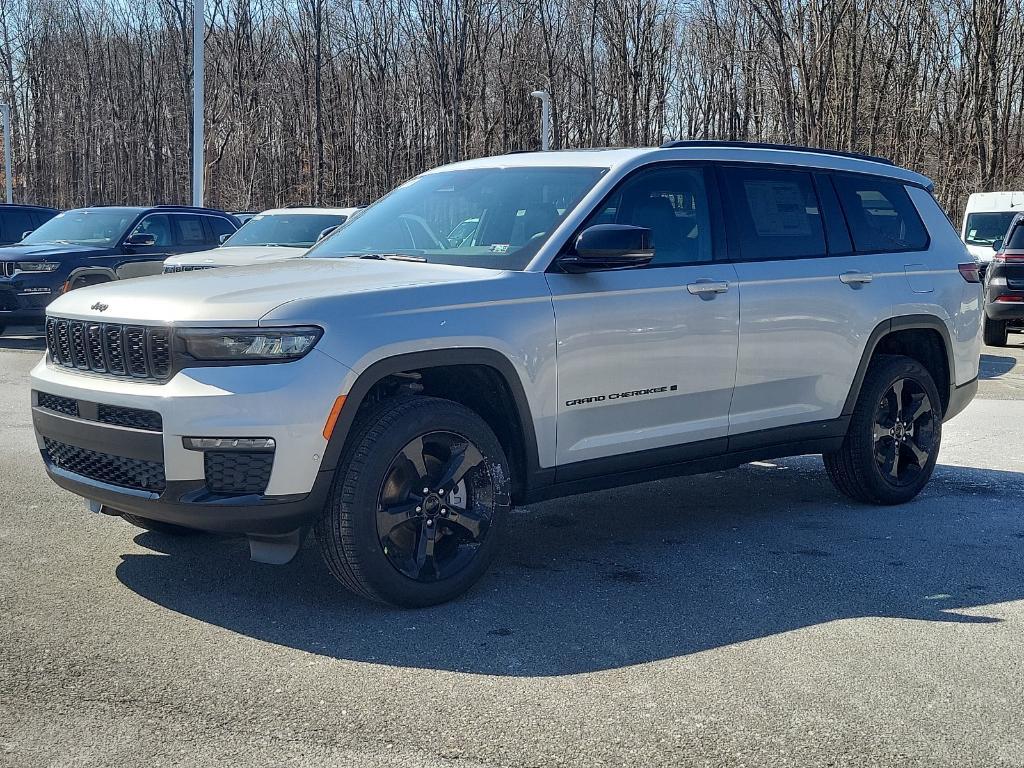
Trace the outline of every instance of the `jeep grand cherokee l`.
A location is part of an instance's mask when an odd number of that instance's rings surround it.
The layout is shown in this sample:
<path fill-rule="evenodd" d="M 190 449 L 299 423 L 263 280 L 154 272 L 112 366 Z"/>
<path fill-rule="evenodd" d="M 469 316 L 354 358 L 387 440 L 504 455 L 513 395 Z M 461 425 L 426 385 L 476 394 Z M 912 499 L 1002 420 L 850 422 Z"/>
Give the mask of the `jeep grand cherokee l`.
<path fill-rule="evenodd" d="M 982 309 L 977 267 L 936 202 L 927 178 L 877 159 L 789 147 L 683 142 L 661 148 L 527 153 L 467 161 L 429 171 L 403 184 L 299 259 L 93 287 L 62 296 L 47 310 L 47 355 L 32 371 L 34 425 L 46 469 L 56 483 L 88 499 L 91 507 L 151 527 L 244 533 L 255 560 L 284 563 L 313 528 L 326 563 L 341 583 L 367 598 L 416 607 L 447 600 L 470 588 L 495 557 L 512 504 L 678 474 L 716 470 L 770 457 L 819 452 L 837 489 L 861 503 L 896 504 L 911 500 L 931 477 L 945 421 L 963 410 L 977 389 Z M 460 223 L 476 219 L 466 237 L 447 237 Z"/>

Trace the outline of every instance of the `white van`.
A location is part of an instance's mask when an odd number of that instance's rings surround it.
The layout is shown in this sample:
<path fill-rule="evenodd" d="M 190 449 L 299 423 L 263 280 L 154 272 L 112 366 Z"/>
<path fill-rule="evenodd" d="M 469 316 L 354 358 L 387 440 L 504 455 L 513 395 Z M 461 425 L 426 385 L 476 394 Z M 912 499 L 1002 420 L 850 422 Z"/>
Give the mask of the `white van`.
<path fill-rule="evenodd" d="M 992 244 L 998 239 L 1002 239 L 1015 215 L 1024 211 L 1024 191 L 999 191 L 970 194 L 962 225 L 961 238 L 966 245 L 970 253 L 982 262 L 991 262 L 993 255 Z"/>

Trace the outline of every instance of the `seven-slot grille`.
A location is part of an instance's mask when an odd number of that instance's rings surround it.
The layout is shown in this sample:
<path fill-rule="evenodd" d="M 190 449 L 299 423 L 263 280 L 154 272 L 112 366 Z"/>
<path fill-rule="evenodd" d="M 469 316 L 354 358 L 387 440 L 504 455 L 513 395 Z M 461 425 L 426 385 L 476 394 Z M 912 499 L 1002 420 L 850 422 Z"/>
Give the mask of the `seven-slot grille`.
<path fill-rule="evenodd" d="M 17 263 L 12 261 L 0 261 L 0 277 L 12 277 L 17 268 Z"/>
<path fill-rule="evenodd" d="M 165 265 L 163 271 L 166 274 L 208 269 L 213 268 L 218 265 L 186 265 L 177 264 L 173 265 Z"/>
<path fill-rule="evenodd" d="M 47 345 L 52 361 L 63 367 L 120 377 L 164 381 L 171 375 L 171 336 L 168 328 L 90 322 L 49 317 L 45 320 Z"/>

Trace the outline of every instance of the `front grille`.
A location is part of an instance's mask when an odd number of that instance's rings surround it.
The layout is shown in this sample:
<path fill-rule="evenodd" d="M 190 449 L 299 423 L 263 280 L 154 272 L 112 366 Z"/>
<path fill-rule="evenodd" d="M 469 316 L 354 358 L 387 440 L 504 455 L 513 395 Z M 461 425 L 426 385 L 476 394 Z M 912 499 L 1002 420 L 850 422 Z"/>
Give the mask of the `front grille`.
<path fill-rule="evenodd" d="M 44 437 L 44 451 L 46 459 L 55 466 L 68 472 L 111 485 L 146 491 L 158 492 L 165 488 L 166 483 L 163 463 L 122 457 L 81 448 Z"/>
<path fill-rule="evenodd" d="M 171 376 L 171 331 L 164 327 L 148 327 L 107 323 L 96 323 L 48 317 L 46 321 L 46 337 L 48 349 L 53 362 L 64 367 L 114 376 L 146 380 L 165 381 Z"/>
<path fill-rule="evenodd" d="M 274 459 L 274 452 L 208 451 L 204 455 L 204 467 L 207 486 L 210 491 L 217 493 L 264 493 L 268 484 Z"/>
<path fill-rule="evenodd" d="M 0 261 L 0 276 L 5 277 L 12 277 L 17 267 L 17 263 L 12 261 Z"/>
<path fill-rule="evenodd" d="M 163 271 L 164 274 L 176 273 L 200 270 L 213 268 L 218 265 L 183 265 L 177 264 L 175 265 L 165 265 Z"/>
<path fill-rule="evenodd" d="M 99 404 L 97 420 L 101 422 L 113 425 L 158 432 L 162 430 L 162 417 L 158 412 L 128 407 Z"/>
<path fill-rule="evenodd" d="M 38 392 L 38 407 L 76 417 L 79 415 L 78 401 L 73 399 L 42 392 Z"/>

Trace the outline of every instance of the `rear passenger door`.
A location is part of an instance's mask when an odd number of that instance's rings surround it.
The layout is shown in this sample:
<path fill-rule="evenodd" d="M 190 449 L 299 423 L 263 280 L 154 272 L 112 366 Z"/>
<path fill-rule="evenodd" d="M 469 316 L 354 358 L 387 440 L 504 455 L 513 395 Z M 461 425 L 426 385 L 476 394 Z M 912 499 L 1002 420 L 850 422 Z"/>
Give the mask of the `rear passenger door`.
<path fill-rule="evenodd" d="M 856 253 L 830 174 L 801 169 L 733 165 L 720 167 L 729 225 L 731 250 L 740 286 L 741 308 L 736 386 L 730 411 L 730 450 L 839 431 L 842 423 L 814 424 L 840 418 L 869 334 L 878 324 L 889 317 L 894 291 L 906 289 L 904 261 L 888 254 Z M 805 424 L 806 434 L 798 428 L 758 436 L 750 433 Z"/>
<path fill-rule="evenodd" d="M 174 214 L 172 217 L 174 221 L 176 230 L 173 252 L 176 254 L 194 252 L 216 247 L 219 243 L 214 237 L 212 231 L 205 226 L 205 220 L 211 217 L 190 214 Z"/>

